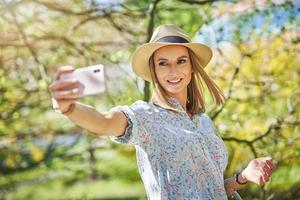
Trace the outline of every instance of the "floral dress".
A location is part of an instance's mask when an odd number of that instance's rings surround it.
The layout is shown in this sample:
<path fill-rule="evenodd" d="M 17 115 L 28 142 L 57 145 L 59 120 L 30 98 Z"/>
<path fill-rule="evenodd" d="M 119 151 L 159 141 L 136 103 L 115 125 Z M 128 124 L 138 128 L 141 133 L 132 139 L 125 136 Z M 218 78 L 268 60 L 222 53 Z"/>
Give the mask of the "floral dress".
<path fill-rule="evenodd" d="M 112 140 L 120 144 L 134 145 L 136 150 L 137 163 L 139 172 L 143 181 L 148 199 L 153 200 L 221 200 L 227 199 L 224 184 L 224 180 L 223 173 L 227 165 L 227 152 L 225 144 L 217 132 L 210 117 L 203 112 L 196 114 L 191 117 L 186 113 L 179 102 L 176 98 L 170 97 L 171 103 L 175 107 L 185 112 L 176 113 L 154 104 L 139 100 L 128 106 L 117 106 L 111 109 L 122 111 L 128 119 L 128 125 L 123 136 L 107 136 Z"/>

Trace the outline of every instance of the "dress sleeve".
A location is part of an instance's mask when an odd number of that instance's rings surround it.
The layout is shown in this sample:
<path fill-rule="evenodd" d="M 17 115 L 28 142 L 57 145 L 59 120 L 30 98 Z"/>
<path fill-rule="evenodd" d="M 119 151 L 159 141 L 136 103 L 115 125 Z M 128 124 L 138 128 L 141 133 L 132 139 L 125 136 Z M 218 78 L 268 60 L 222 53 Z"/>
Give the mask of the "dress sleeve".
<path fill-rule="evenodd" d="M 116 110 L 120 111 L 124 113 L 127 119 L 128 125 L 125 130 L 124 134 L 120 136 L 108 136 L 111 140 L 120 144 L 131 145 L 142 145 L 148 142 L 146 141 L 151 139 L 150 138 L 150 137 L 146 124 L 149 124 L 152 118 L 149 114 L 148 109 L 149 111 L 149 106 L 147 102 L 140 100 L 138 100 L 131 105 L 119 106 L 114 107 L 110 110 Z"/>

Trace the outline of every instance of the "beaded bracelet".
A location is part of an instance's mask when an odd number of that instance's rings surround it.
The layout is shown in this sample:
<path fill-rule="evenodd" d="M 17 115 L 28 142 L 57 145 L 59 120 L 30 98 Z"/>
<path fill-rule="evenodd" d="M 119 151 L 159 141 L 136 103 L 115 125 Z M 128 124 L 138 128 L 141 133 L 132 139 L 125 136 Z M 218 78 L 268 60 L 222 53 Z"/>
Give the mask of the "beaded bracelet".
<path fill-rule="evenodd" d="M 238 177 L 241 172 L 237 172 L 239 173 L 236 173 L 235 179 L 238 184 L 243 185 L 248 183 L 248 181 L 244 182 L 245 183 L 239 182 Z"/>

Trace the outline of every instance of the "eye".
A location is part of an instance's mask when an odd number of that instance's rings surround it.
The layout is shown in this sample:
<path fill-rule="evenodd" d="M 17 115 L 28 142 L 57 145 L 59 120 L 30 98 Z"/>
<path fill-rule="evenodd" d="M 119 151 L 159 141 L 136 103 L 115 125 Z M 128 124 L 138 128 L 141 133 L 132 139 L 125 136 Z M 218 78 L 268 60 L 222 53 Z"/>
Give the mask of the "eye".
<path fill-rule="evenodd" d="M 160 67 L 161 66 L 164 66 L 168 64 L 165 62 L 159 62 Z"/>
<path fill-rule="evenodd" d="M 178 63 L 182 64 L 186 62 L 186 60 L 185 59 L 181 59 L 177 61 L 179 62 Z"/>

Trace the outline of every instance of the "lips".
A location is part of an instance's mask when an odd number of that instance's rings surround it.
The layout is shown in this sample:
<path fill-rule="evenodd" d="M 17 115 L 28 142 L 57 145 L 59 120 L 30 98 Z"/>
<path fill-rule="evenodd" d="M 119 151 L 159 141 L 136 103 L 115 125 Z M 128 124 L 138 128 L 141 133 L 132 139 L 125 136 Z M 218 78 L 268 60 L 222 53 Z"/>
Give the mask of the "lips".
<path fill-rule="evenodd" d="M 177 84 L 181 82 L 183 78 L 178 79 L 168 80 L 167 81 L 167 82 L 174 85 L 175 84 Z"/>

